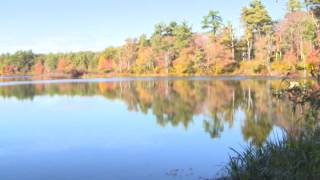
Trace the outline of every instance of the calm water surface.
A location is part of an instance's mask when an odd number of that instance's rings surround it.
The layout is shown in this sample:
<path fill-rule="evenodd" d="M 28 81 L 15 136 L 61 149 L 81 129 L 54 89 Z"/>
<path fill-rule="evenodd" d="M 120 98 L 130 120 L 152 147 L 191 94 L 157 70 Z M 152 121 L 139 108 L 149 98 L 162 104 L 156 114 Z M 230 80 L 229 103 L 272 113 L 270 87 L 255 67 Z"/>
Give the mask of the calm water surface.
<path fill-rule="evenodd" d="M 240 150 L 250 143 L 261 145 L 266 139 L 281 136 L 281 131 L 294 131 L 300 111 L 293 111 L 289 102 L 279 100 L 272 95 L 272 89 L 279 87 L 280 80 L 251 79 L 239 78 L 172 78 L 168 79 L 162 78 L 129 78 L 74 80 L 42 81 L 10 80 L 6 78 L 0 84 L 0 179 L 9 180 L 21 179 L 32 180 L 52 179 L 56 180 L 65 179 L 130 180 L 134 179 L 141 180 L 177 180 L 181 179 L 186 180 L 203 179 L 215 177 L 220 173 L 232 152 L 230 147 Z"/>

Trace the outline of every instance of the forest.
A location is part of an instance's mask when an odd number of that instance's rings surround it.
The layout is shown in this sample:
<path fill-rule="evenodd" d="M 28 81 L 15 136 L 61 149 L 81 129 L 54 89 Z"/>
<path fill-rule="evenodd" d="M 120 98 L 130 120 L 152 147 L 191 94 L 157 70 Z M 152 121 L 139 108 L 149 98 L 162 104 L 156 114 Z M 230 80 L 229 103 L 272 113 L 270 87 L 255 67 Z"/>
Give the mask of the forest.
<path fill-rule="evenodd" d="M 137 38 L 129 38 L 121 47 L 109 47 L 101 52 L 81 52 L 38 54 L 31 51 L 18 51 L 12 54 L 7 53 L 0 55 L 0 75 L 21 74 L 43 75 L 54 74 L 72 74 L 76 76 L 87 74 L 116 75 L 262 75 L 279 76 L 293 74 L 300 76 L 307 76 L 311 73 L 319 71 L 320 67 L 320 0 L 306 0 L 302 3 L 298 0 L 288 0 L 285 16 L 279 20 L 272 19 L 263 3 L 259 0 L 253 0 L 241 10 L 241 23 L 243 30 L 242 35 L 237 35 L 238 30 L 229 22 L 225 22 L 218 11 L 212 10 L 201 20 L 203 32 L 194 32 L 188 22 L 178 22 L 160 23 L 155 25 L 154 31 L 150 37 L 144 34 Z"/>

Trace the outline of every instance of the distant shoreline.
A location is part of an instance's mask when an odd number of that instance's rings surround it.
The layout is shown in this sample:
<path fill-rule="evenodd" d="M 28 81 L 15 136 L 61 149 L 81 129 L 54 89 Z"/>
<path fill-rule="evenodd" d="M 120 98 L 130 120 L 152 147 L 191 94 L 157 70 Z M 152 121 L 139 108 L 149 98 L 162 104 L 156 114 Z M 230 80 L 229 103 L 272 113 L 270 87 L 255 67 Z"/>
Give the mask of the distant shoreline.
<path fill-rule="evenodd" d="M 309 79 L 313 78 L 311 76 L 305 77 L 301 74 L 296 74 L 292 76 L 289 77 L 285 75 L 261 75 L 255 74 L 257 75 L 231 74 L 222 74 L 218 75 L 204 74 L 114 74 L 92 73 L 87 73 L 83 75 L 78 77 L 74 77 L 70 74 L 66 73 L 50 73 L 46 74 L 37 75 L 33 74 L 9 74 L 1 75 L 0 73 L 0 80 L 2 79 L 21 78 L 42 79 L 80 79 L 103 78 L 203 78 L 229 78 L 233 79 L 233 78 L 256 79 L 280 79 L 284 78 L 297 79 Z"/>

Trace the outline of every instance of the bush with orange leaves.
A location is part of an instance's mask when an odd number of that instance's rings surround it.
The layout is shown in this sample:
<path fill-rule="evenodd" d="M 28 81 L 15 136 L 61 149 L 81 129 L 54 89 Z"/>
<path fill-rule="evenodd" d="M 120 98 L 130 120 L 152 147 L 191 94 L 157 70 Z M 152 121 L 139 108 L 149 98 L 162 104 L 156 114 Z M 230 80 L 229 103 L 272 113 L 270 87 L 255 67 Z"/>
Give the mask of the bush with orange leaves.
<path fill-rule="evenodd" d="M 113 64 L 112 60 L 104 57 L 105 56 L 100 56 L 98 63 L 98 69 L 99 71 L 110 72 L 113 70 Z"/>
<path fill-rule="evenodd" d="M 39 62 L 35 64 L 34 67 L 34 73 L 40 75 L 38 74 L 43 74 L 45 70 L 45 68 L 42 62 Z"/>
<path fill-rule="evenodd" d="M 238 64 L 237 62 L 232 59 L 232 52 L 229 48 L 222 44 L 221 39 L 222 41 L 221 37 L 214 37 L 208 44 L 205 50 L 207 62 L 206 63 L 209 68 L 208 74 L 209 73 L 220 74 L 229 73 L 234 71 Z"/>
<path fill-rule="evenodd" d="M 308 54 L 306 61 L 307 65 L 310 66 L 316 67 L 320 65 L 320 54 L 319 50 L 314 50 Z"/>
<path fill-rule="evenodd" d="M 2 70 L 1 74 L 13 74 L 17 72 L 18 72 L 18 68 L 16 66 L 10 65 L 5 65 L 7 66 L 3 66 L 1 70 Z"/>
<path fill-rule="evenodd" d="M 57 71 L 60 72 L 65 72 L 66 68 L 66 62 L 64 58 L 60 58 L 57 65 Z"/>

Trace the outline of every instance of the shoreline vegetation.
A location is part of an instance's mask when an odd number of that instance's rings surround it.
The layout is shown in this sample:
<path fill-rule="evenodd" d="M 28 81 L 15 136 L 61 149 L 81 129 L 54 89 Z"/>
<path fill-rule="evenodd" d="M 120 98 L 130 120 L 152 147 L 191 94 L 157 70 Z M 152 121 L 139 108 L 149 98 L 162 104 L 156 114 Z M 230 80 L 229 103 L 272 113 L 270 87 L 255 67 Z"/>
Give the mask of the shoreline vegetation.
<path fill-rule="evenodd" d="M 319 0 L 307 0 L 303 3 L 297 0 L 288 0 L 286 15 L 281 19 L 273 20 L 261 0 L 252 0 L 247 6 L 242 8 L 241 13 L 242 34 L 235 34 L 240 30 L 234 28 L 230 22 L 224 22 L 218 11 L 211 11 L 201 20 L 203 32 L 194 32 L 187 22 L 177 23 L 179 22 L 161 23 L 155 25 L 154 32 L 149 36 L 144 34 L 137 38 L 127 39 L 124 45 L 117 47 L 109 47 L 100 52 L 93 52 L 87 51 L 81 52 L 38 54 L 31 51 L 18 51 L 12 54 L 0 54 L 0 75 L 28 75 L 48 77 L 59 77 L 63 78 L 89 76 L 198 76 L 232 75 L 253 76 L 276 76 L 309 77 L 320 71 L 320 15 Z"/>
<path fill-rule="evenodd" d="M 229 162 L 225 168 L 225 176 L 218 179 L 320 179 L 320 128 L 319 124 L 320 120 L 320 79 L 312 86 L 305 84 L 301 84 L 284 78 L 281 88 L 278 90 L 274 90 L 274 96 L 279 99 L 285 99 L 290 101 L 292 105 L 293 113 L 298 109 L 303 109 L 302 118 L 295 124 L 300 124 L 300 128 L 293 132 L 285 131 L 285 136 L 274 140 L 267 140 L 266 142 L 259 146 L 252 144 L 240 151 L 232 149 L 235 155 L 230 157 Z"/>

